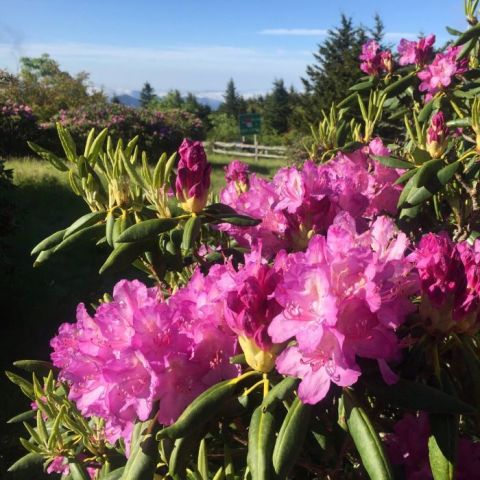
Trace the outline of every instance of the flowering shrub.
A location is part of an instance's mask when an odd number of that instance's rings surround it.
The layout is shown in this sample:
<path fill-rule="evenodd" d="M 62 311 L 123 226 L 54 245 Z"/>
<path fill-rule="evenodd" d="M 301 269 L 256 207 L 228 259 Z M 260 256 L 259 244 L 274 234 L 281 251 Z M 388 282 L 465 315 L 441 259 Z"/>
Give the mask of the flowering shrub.
<path fill-rule="evenodd" d="M 134 108 L 118 104 L 99 104 L 66 111 L 60 111 L 58 115 L 54 116 L 49 123 L 43 125 L 46 135 L 53 137 L 49 132 L 55 133 L 55 123 L 59 122 L 70 131 L 73 137 L 78 141 L 84 141 L 92 128 L 101 129 L 108 128 L 109 132 L 113 139 L 130 138 L 140 134 L 139 146 L 155 159 L 162 151 L 173 152 L 178 148 L 183 138 L 203 139 L 204 135 L 202 121 L 189 112 L 178 110 L 169 110 L 164 112 L 138 108 Z"/>
<path fill-rule="evenodd" d="M 0 155 L 26 154 L 28 150 L 27 140 L 36 139 L 37 124 L 36 119 L 32 112 L 31 108 L 27 105 L 9 102 L 5 103 L 0 103 Z"/>
<path fill-rule="evenodd" d="M 370 75 L 321 122 L 313 157 L 302 165 L 282 167 L 271 180 L 258 177 L 238 160 L 226 167 L 226 184 L 217 202 L 209 192 L 211 167 L 201 144 L 186 138 L 175 155 L 162 154 L 152 171 L 137 144 L 139 137 L 115 143 L 107 130 L 89 132 L 81 155 L 69 130 L 60 122 L 56 125 L 64 153 L 61 157 L 32 142 L 32 149 L 68 175 L 72 190 L 83 198 L 90 211 L 65 228 L 44 239 L 33 250 L 36 266 L 55 259 L 56 252 L 90 240 L 109 253 L 99 273 L 136 267 L 142 280 L 122 280 L 90 309 L 79 304 L 76 322 L 65 322 L 52 340 L 51 362 L 27 360 L 14 365 L 34 373 L 31 381 L 11 372 L 6 373 L 32 401 L 32 409 L 11 420 L 24 420 L 28 436 L 20 441 L 29 453 L 10 468 L 18 471 L 38 462 L 67 479 L 253 479 L 429 479 L 476 478 L 479 466 L 478 409 L 480 402 L 480 255 L 479 174 L 480 103 L 476 97 L 480 74 L 477 67 L 480 33 L 474 14 L 478 0 L 465 1 L 466 13 L 472 27 L 432 59 L 433 35 L 415 42 L 401 41 L 398 59 L 371 40 L 362 50 L 362 69 Z M 394 145 L 379 137 L 383 115 L 405 115 L 405 130 Z"/>

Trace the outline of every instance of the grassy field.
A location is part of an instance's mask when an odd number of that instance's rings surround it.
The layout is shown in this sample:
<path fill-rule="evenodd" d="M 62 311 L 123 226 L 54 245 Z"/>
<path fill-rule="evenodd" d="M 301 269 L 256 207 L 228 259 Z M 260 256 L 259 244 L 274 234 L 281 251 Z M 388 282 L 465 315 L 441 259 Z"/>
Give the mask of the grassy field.
<path fill-rule="evenodd" d="M 67 252 L 58 254 L 39 268 L 33 268 L 30 251 L 41 239 L 58 230 L 67 226 L 87 211 L 82 199 L 74 195 L 68 186 L 65 174 L 59 172 L 47 163 L 32 158 L 8 159 L 6 167 L 14 170 L 15 190 L 14 195 L 16 226 L 8 241 L 9 268 L 7 272 L 2 272 L 0 280 L 0 291 L 3 297 L 2 306 L 3 328 L 0 352 L 2 370 L 11 369 L 11 363 L 17 359 L 49 359 L 49 339 L 54 335 L 60 323 L 75 320 L 76 305 L 80 302 L 92 302 L 99 298 L 103 292 L 109 292 L 118 277 L 98 276 L 98 270 L 108 253 L 100 251 L 93 245 L 80 246 Z M 23 435 L 23 427 L 5 425 L 6 420 L 16 414 L 29 408 L 28 402 L 2 374 L 0 385 L 2 396 L 0 414 L 0 443 L 0 477 L 10 462 L 23 453 L 17 444 L 18 433 Z M 212 183 L 214 192 L 218 192 L 224 183 L 224 168 L 231 160 L 227 157 L 210 154 L 209 159 L 213 165 Z M 250 169 L 264 176 L 270 176 L 284 161 L 262 159 L 258 163 L 249 159 Z"/>

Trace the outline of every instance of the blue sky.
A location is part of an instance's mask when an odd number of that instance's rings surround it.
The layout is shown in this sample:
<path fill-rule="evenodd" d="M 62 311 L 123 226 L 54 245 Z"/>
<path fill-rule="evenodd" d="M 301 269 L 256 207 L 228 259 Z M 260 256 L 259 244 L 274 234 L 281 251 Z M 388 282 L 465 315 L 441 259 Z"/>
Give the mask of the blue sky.
<path fill-rule="evenodd" d="M 325 37 L 325 31 L 337 25 L 342 12 L 353 17 L 355 22 L 371 25 L 375 11 L 380 14 L 385 24 L 388 39 L 394 43 L 402 36 L 414 36 L 419 32 L 436 33 L 439 41 L 448 40 L 444 25 L 465 29 L 462 0 L 295 0 L 179 0 L 171 1 L 159 0 L 128 2 L 121 0 L 0 0 L 0 67 L 16 71 L 20 55 L 37 56 L 44 52 L 48 53 L 70 72 L 88 71 L 93 83 L 110 91 L 122 92 L 140 88 L 147 79 L 160 94 L 172 88 L 200 93 L 211 92 L 212 97 L 223 90 L 229 78 L 233 77 L 239 90 L 246 93 L 266 92 L 275 78 L 283 78 L 288 85 L 301 86 L 300 79 L 317 46 Z"/>

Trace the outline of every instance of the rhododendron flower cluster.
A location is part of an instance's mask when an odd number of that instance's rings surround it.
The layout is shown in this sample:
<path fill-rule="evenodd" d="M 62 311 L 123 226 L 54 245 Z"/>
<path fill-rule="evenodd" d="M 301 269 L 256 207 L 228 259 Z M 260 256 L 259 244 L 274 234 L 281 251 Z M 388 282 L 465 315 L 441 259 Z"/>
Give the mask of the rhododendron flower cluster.
<path fill-rule="evenodd" d="M 450 85 L 454 77 L 467 71 L 468 67 L 468 59 L 458 60 L 457 59 L 462 47 L 449 47 L 443 52 L 437 54 L 432 63 L 426 66 L 423 70 L 418 73 L 418 76 L 422 81 L 419 87 L 420 91 L 427 93 L 425 99 L 427 101 L 434 95 Z"/>
<path fill-rule="evenodd" d="M 389 456 L 393 464 L 403 467 L 406 480 L 432 480 L 433 478 L 429 462 L 428 440 L 430 435 L 430 426 L 428 416 L 424 411 L 417 416 L 407 413 L 394 426 L 394 432 L 386 435 L 386 439 Z M 459 480 L 470 480 L 476 478 L 480 469 L 480 443 L 475 443 L 465 437 L 460 437 L 458 442 L 455 478 Z"/>
<path fill-rule="evenodd" d="M 446 233 L 437 234 L 429 233 L 422 237 L 416 250 L 410 255 L 410 259 L 415 263 L 421 281 L 422 301 L 420 307 L 420 313 L 428 329 L 445 333 L 450 331 L 476 333 L 480 326 L 478 316 L 480 312 L 480 242 L 478 241 L 472 246 L 465 242 L 456 244 L 452 242 Z"/>
<path fill-rule="evenodd" d="M 207 387 L 223 379 L 236 376 L 237 368 L 229 364 L 229 358 L 235 353 L 236 341 L 215 311 L 214 293 L 211 276 L 208 283 L 200 274 L 192 279 L 191 289 L 185 289 L 179 297 L 172 296 L 168 303 L 159 301 L 156 288 L 148 289 L 140 282 L 121 281 L 115 286 L 112 301 L 99 306 L 93 317 L 88 314 L 84 305 L 80 304 L 77 311 L 77 323 L 62 325 L 51 343 L 53 349 L 52 358 L 55 365 L 61 369 L 61 378 L 70 384 L 70 397 L 84 415 L 106 418 L 106 437 L 112 442 L 122 437 L 128 442 L 135 419 L 146 420 L 151 413 L 153 403 L 160 400 L 158 419 L 163 424 L 171 424 L 186 406 Z M 198 282 L 202 283 L 202 297 L 197 296 Z"/>
<path fill-rule="evenodd" d="M 361 61 L 360 68 L 363 72 L 369 75 L 375 76 L 379 75 L 383 71 L 389 73 L 391 73 L 393 69 L 393 58 L 390 50 L 382 50 L 379 44 L 374 40 L 368 40 L 362 47 L 362 51 L 359 57 Z"/>
<path fill-rule="evenodd" d="M 326 236 L 316 236 L 312 238 L 305 252 L 279 254 L 275 260 L 276 268 L 284 268 L 284 278 L 275 291 L 275 297 L 284 310 L 273 320 L 268 331 L 274 341 L 279 343 L 295 338 L 296 345 L 288 347 L 277 359 L 277 368 L 280 373 L 300 377 L 299 397 L 306 403 L 317 403 L 325 397 L 332 382 L 341 386 L 349 386 L 356 382 L 361 372 L 356 360 L 357 356 L 377 360 L 386 382 L 395 382 L 395 376 L 386 363 L 399 359 L 400 347 L 395 331 L 404 321 L 407 314 L 414 309 L 408 298 L 417 288 L 416 278 L 411 272 L 411 265 L 404 255 L 408 242 L 406 236 L 398 231 L 391 220 L 380 216 L 367 231 L 358 235 L 354 218 L 345 212 L 336 217 Z"/>
<path fill-rule="evenodd" d="M 433 46 L 436 39 L 435 35 L 431 34 L 425 37 L 421 37 L 418 41 L 410 41 L 406 39 L 401 39 L 398 47 L 399 59 L 399 64 L 402 66 L 414 64 L 412 65 L 423 66 L 428 62 L 432 56 L 433 52 Z"/>
<path fill-rule="evenodd" d="M 220 228 L 230 234 L 242 245 L 252 245 L 258 240 L 262 241 L 264 255 L 270 257 L 281 248 L 289 250 L 303 250 L 313 234 L 324 234 L 337 214 L 342 211 L 346 211 L 366 227 L 366 219 L 381 213 L 395 214 L 401 186 L 393 185 L 399 174 L 396 170 L 386 167 L 373 159 L 371 155 L 389 156 L 390 152 L 378 138 L 371 141 L 368 147 L 349 154 L 343 152 L 326 164 L 318 166 L 309 161 L 304 164 L 302 168 L 292 167 L 280 169 L 271 181 L 264 180 L 253 174 L 249 176 L 242 170 L 244 190 L 238 187 L 238 180 L 233 180 L 233 176 L 228 176 L 229 181 L 220 196 L 222 202 L 230 206 L 239 212 L 262 220 L 258 227 L 242 228 L 224 224 Z"/>

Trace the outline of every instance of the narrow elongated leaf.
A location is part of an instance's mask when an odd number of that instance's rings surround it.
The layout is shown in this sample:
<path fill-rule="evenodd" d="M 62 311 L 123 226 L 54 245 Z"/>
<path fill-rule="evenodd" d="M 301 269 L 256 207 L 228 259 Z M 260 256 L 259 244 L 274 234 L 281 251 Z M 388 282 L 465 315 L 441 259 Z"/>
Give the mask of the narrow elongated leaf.
<path fill-rule="evenodd" d="M 408 180 L 414 175 L 416 174 L 417 170 L 418 169 L 412 168 L 413 169 L 409 170 L 399 177 L 394 183 L 396 185 L 405 183 Z"/>
<path fill-rule="evenodd" d="M 418 169 L 417 169 L 405 185 L 399 197 L 398 203 L 397 204 L 397 208 L 401 208 L 406 202 L 407 198 L 414 187 L 418 173 Z"/>
<path fill-rule="evenodd" d="M 411 410 L 419 410 L 434 413 L 471 414 L 475 413 L 474 407 L 453 396 L 433 387 L 424 384 L 403 379 L 399 379 L 395 384 L 386 386 L 382 381 L 367 380 L 368 389 L 372 394 L 394 406 Z"/>
<path fill-rule="evenodd" d="M 8 468 L 8 472 L 17 472 L 29 470 L 34 468 L 38 468 L 42 465 L 43 461 L 43 456 L 37 453 L 30 452 L 18 460 L 12 465 Z"/>
<path fill-rule="evenodd" d="M 394 168 L 405 169 L 412 169 L 416 166 L 411 163 L 394 157 L 387 157 L 383 156 L 373 155 L 372 157 L 377 161 L 384 165 L 388 167 Z"/>
<path fill-rule="evenodd" d="M 146 220 L 131 226 L 124 231 L 116 240 L 119 243 L 131 243 L 153 238 L 164 232 L 172 230 L 178 224 L 178 220 L 171 218 L 167 218 L 163 219 L 152 219 Z"/>
<path fill-rule="evenodd" d="M 301 450 L 309 427 L 312 409 L 311 405 L 304 404 L 297 396 L 291 405 L 278 434 L 275 444 L 272 458 L 274 470 L 279 480 L 284 480 L 292 469 Z"/>
<path fill-rule="evenodd" d="M 463 117 L 465 118 L 460 118 L 448 121 L 446 126 L 453 127 L 467 127 L 471 126 L 471 118 L 469 117 Z"/>
<path fill-rule="evenodd" d="M 125 467 L 121 467 L 112 471 L 102 478 L 102 480 L 119 480 L 121 479 L 125 469 Z"/>
<path fill-rule="evenodd" d="M 73 247 L 77 242 L 82 241 L 96 240 L 99 239 L 104 231 L 105 227 L 103 224 L 97 224 L 92 226 L 88 227 L 74 233 L 67 237 L 59 244 L 54 248 L 54 253 L 55 253 L 61 250 Z"/>
<path fill-rule="evenodd" d="M 90 477 L 86 470 L 80 463 L 76 462 L 70 462 L 69 464 L 70 476 L 72 480 L 90 480 Z"/>
<path fill-rule="evenodd" d="M 379 436 L 375 430 L 363 407 L 359 404 L 349 392 L 344 392 L 343 397 L 345 407 L 346 421 L 348 429 L 362 460 L 363 465 L 372 480 L 393 480 L 394 478 L 392 470 Z"/>
<path fill-rule="evenodd" d="M 236 388 L 236 382 L 231 380 L 226 380 L 210 387 L 189 404 L 174 424 L 164 429 L 159 433 L 158 438 L 163 438 L 168 437 L 174 439 L 183 437 L 190 433 L 192 429 L 199 428 L 215 415 L 220 407 L 226 399 L 232 396 Z"/>
<path fill-rule="evenodd" d="M 104 128 L 98 135 L 93 142 L 88 150 L 88 152 L 86 148 L 85 156 L 93 166 L 102 148 L 106 138 L 108 134 L 108 128 Z"/>
<path fill-rule="evenodd" d="M 187 436 L 176 439 L 168 462 L 169 474 L 173 479 L 182 480 L 185 476 L 186 468 L 190 461 L 193 455 L 197 450 L 201 439 L 205 432 L 200 430 L 194 430 Z"/>
<path fill-rule="evenodd" d="M 40 376 L 47 376 L 50 370 L 57 370 L 51 362 L 39 360 L 19 360 L 14 362 L 13 361 L 13 365 L 18 368 L 22 369 L 29 372 L 35 373 Z"/>
<path fill-rule="evenodd" d="M 457 419 L 452 415 L 436 415 L 429 416 L 431 433 L 428 443 L 429 457 L 430 465 L 434 480 L 453 480 L 454 476 L 458 425 Z"/>
<path fill-rule="evenodd" d="M 399 95 L 399 94 L 404 92 L 413 82 L 415 80 L 416 72 L 412 72 L 392 83 L 385 88 L 383 92 L 387 97 Z"/>
<path fill-rule="evenodd" d="M 191 216 L 185 224 L 183 232 L 182 243 L 181 248 L 185 251 L 190 250 L 195 243 L 200 233 L 201 229 L 201 219 L 196 216 Z"/>
<path fill-rule="evenodd" d="M 419 113 L 418 118 L 419 122 L 421 123 L 425 123 L 430 117 L 432 113 L 436 103 L 436 99 L 434 98 L 427 102 Z"/>
<path fill-rule="evenodd" d="M 208 463 L 206 443 L 205 438 L 203 438 L 200 443 L 199 450 L 198 449 L 197 468 L 198 472 L 201 476 L 202 480 L 209 480 L 209 476 Z"/>
<path fill-rule="evenodd" d="M 349 86 L 349 91 L 357 92 L 369 89 L 373 86 L 373 80 L 369 80 L 364 82 L 358 83 L 350 87 Z"/>
<path fill-rule="evenodd" d="M 134 262 L 134 260 L 148 249 L 148 244 L 144 242 L 137 242 L 135 243 L 121 243 L 114 249 L 100 269 L 98 273 L 102 274 L 108 271 L 117 271 L 127 267 Z"/>
<path fill-rule="evenodd" d="M 248 437 L 248 446 L 247 463 L 251 476 L 252 480 L 270 480 L 272 467 L 272 454 L 275 440 L 274 417 L 273 413 L 269 410 L 265 410 L 260 406 L 255 409 L 252 416 L 249 428 Z"/>
<path fill-rule="evenodd" d="M 23 412 L 9 419 L 6 423 L 10 424 L 17 423 L 29 420 L 36 416 L 36 414 L 35 410 L 30 410 Z"/>
<path fill-rule="evenodd" d="M 47 161 L 55 168 L 63 172 L 67 172 L 68 168 L 63 161 L 63 160 L 53 153 L 36 144 L 33 142 L 27 141 L 29 147 L 43 159 Z"/>
<path fill-rule="evenodd" d="M 48 250 L 53 248 L 62 242 L 66 230 L 60 230 L 49 236 L 36 245 L 31 252 L 31 255 L 35 255 L 43 251 Z"/>
<path fill-rule="evenodd" d="M 295 377 L 286 377 L 272 388 L 264 399 L 262 403 L 262 408 L 266 409 L 276 404 L 276 402 L 284 400 L 297 386 L 299 382 L 299 379 Z"/>
<path fill-rule="evenodd" d="M 466 31 L 455 41 L 454 46 L 459 46 L 464 44 L 470 40 L 474 38 L 478 38 L 480 35 L 480 24 L 477 24 Z"/>
<path fill-rule="evenodd" d="M 82 229 L 93 225 L 97 223 L 105 218 L 105 212 L 91 212 L 82 216 L 78 219 L 69 227 L 65 231 L 64 237 L 65 238 Z"/>
<path fill-rule="evenodd" d="M 248 216 L 237 214 L 220 214 L 214 217 L 214 223 L 228 223 L 233 225 L 242 226 L 255 226 L 262 222 L 260 219 L 256 219 Z"/>
<path fill-rule="evenodd" d="M 437 176 L 438 179 L 442 185 L 446 185 L 455 174 L 457 171 L 459 167 L 461 162 L 457 161 L 456 161 L 442 168 L 438 171 Z"/>

